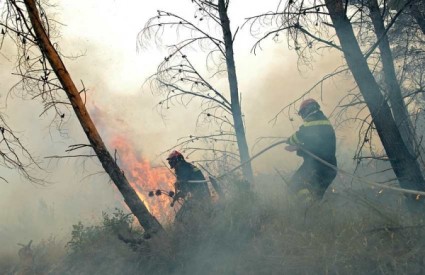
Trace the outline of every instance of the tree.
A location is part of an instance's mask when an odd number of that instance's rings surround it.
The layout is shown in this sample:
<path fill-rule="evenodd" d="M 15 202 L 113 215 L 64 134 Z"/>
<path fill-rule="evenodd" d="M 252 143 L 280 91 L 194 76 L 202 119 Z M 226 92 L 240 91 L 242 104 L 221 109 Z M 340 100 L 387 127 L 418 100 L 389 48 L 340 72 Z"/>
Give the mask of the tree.
<path fill-rule="evenodd" d="M 398 82 L 394 65 L 393 57 L 384 23 L 385 21 L 381 14 L 381 11 L 377 0 L 368 0 L 367 5 L 370 12 L 370 16 L 376 36 L 376 40 L 380 40 L 379 47 L 385 82 L 388 93 L 388 97 L 393 116 L 405 144 L 410 154 L 415 155 L 415 136 L 413 133 L 413 128 L 408 111 L 403 99 L 401 88 Z"/>
<path fill-rule="evenodd" d="M 314 1 L 294 1 L 290 0 L 282 11 L 252 17 L 247 21 L 252 23 L 259 22 L 264 26 L 274 26 L 273 30 L 266 32 L 259 41 L 256 46 L 264 39 L 271 36 L 276 39 L 280 32 L 287 31 L 290 45 L 296 50 L 300 57 L 305 58 L 314 50 L 316 45 L 322 45 L 338 50 L 343 53 L 349 69 L 363 98 L 357 97 L 355 101 L 366 105 L 370 113 L 371 119 L 370 128 L 376 130 L 399 182 L 403 188 L 418 190 L 425 190 L 425 182 L 417 158 L 408 147 L 401 134 L 408 119 L 407 110 L 401 95 L 400 87 L 395 76 L 394 66 L 388 45 L 385 40 L 387 34 L 401 13 L 393 14 L 386 26 L 383 29 L 384 21 L 374 12 L 377 3 L 367 2 L 349 2 L 336 0 Z M 383 62 L 385 81 L 389 89 L 388 96 L 391 108 L 388 104 L 386 97 L 373 74 L 376 63 Z M 370 44 L 370 36 L 366 27 L 369 21 L 365 20 L 370 16 L 372 20 L 373 30 L 376 35 L 374 42 Z M 367 61 L 379 46 L 381 50 L 370 67 Z M 414 139 L 410 128 L 404 133 L 410 140 Z M 366 53 L 362 53 L 362 47 L 369 46 Z M 370 15 L 366 13 L 368 6 L 371 11 Z M 335 42 L 335 33 L 339 43 Z"/>
<path fill-rule="evenodd" d="M 396 123 L 394 120 L 390 109 L 385 99 L 381 93 L 378 85 L 372 74 L 356 39 L 351 25 L 344 8 L 342 1 L 327 0 L 325 3 L 328 10 L 337 35 L 342 47 L 348 65 L 364 98 L 369 110 L 381 141 L 385 149 L 395 173 L 401 186 L 405 188 L 417 190 L 425 190 L 425 182 L 418 164 L 414 155 L 410 154 L 402 138 Z"/>
<path fill-rule="evenodd" d="M 189 104 L 194 97 L 200 99 L 203 109 L 200 115 L 213 120 L 219 124 L 219 131 L 205 138 L 215 141 L 224 138 L 226 142 L 234 133 L 239 153 L 239 161 L 244 164 L 242 168 L 244 178 L 249 182 L 253 183 L 253 174 L 251 165 L 249 161 L 250 157 L 242 115 L 235 62 L 233 45 L 235 37 L 232 33 L 228 13 L 229 1 L 221 0 L 215 1 L 205 0 L 194 0 L 193 2 L 197 9 L 194 19 L 198 22 L 193 22 L 170 12 L 158 11 L 158 15 L 149 20 L 139 35 L 139 40 L 143 46 L 146 41 L 154 38 L 160 43 L 164 29 L 168 27 L 175 28 L 181 36 L 183 32 L 187 37 L 181 38 L 169 48 L 169 54 L 159 66 L 157 72 L 151 79 L 155 84 L 154 88 L 160 91 L 165 98 L 159 104 L 167 109 L 173 100 L 180 99 L 182 104 Z M 227 71 L 227 77 L 230 93 L 230 100 L 221 92 L 211 84 L 209 78 L 203 76 L 201 72 L 194 63 L 189 60 L 187 52 L 196 43 L 207 52 L 207 68 L 209 61 L 215 62 L 216 73 L 221 72 L 221 65 L 225 63 L 223 70 Z M 213 30 L 220 29 L 221 38 L 214 37 Z M 224 150 L 224 154 L 233 157 L 231 152 Z M 231 115 L 231 122 L 226 116 Z M 188 141 L 193 141 L 191 135 Z M 185 102 L 184 98 L 189 98 Z"/>
<path fill-rule="evenodd" d="M 111 156 L 97 130 L 86 108 L 82 95 L 85 95 L 85 90 L 78 90 L 58 51 L 57 44 L 52 42 L 51 34 L 54 30 L 40 1 L 32 0 L 19 1 L 13 0 L 8 0 L 1 24 L 3 28 L 2 34 L 11 37 L 15 42 L 19 53 L 18 62 L 18 70 L 22 80 L 20 84 L 23 91 L 34 98 L 40 98 L 45 106 L 45 111 L 54 110 L 59 120 L 63 119 L 65 115 L 60 106 L 70 106 L 77 117 L 85 134 L 89 140 L 89 144 L 72 145 L 70 151 L 88 147 L 92 149 L 113 182 L 123 196 L 126 203 L 146 232 L 152 233 L 164 231 L 155 217 L 150 214 L 147 208 L 130 185 L 123 172 L 118 166 L 115 159 Z M 63 91 L 69 101 L 63 98 Z"/>

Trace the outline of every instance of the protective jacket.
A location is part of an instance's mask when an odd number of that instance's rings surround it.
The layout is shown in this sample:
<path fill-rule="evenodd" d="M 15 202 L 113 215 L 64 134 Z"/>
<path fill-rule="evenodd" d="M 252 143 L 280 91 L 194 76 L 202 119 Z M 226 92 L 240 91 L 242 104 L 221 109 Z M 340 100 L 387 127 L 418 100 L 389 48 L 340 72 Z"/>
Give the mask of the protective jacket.
<path fill-rule="evenodd" d="M 306 152 L 307 151 L 326 162 L 335 166 L 338 166 L 335 155 L 336 147 L 336 139 L 334 130 L 331 124 L 325 115 L 319 109 L 305 118 L 303 124 L 296 133 L 291 136 L 288 141 L 288 144 L 298 146 L 297 155 L 303 157 L 304 161 L 291 180 L 291 189 L 297 189 L 308 188 L 318 199 L 322 198 L 327 188 L 336 176 L 336 171 L 328 166 L 319 161 Z"/>
<path fill-rule="evenodd" d="M 177 182 L 176 191 L 181 192 L 184 197 L 190 192 L 194 199 L 201 199 L 210 197 L 208 186 L 202 173 L 198 168 L 191 164 L 185 161 L 180 161 L 175 168 L 175 172 L 177 177 Z M 205 181 L 203 182 L 190 182 L 192 181 Z"/>
<path fill-rule="evenodd" d="M 206 211 L 209 209 L 210 197 L 208 186 L 202 173 L 197 167 L 183 160 L 178 162 L 175 168 L 175 171 L 177 178 L 175 185 L 176 193 L 174 199 L 183 198 L 186 200 L 176 214 L 175 220 L 182 223 L 191 223 L 192 217 L 194 215 L 205 215 Z M 188 196 L 189 192 L 191 196 Z"/>

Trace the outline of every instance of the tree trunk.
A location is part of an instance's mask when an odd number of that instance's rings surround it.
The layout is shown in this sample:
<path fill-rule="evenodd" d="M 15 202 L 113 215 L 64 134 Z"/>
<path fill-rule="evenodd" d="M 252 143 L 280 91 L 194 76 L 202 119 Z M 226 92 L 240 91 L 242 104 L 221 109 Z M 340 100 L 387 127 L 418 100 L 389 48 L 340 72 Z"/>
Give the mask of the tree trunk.
<path fill-rule="evenodd" d="M 425 182 L 416 159 L 409 153 L 403 141 L 394 119 L 392 117 L 391 111 L 384 97 L 380 92 L 379 87 L 374 78 L 362 53 L 353 31 L 351 24 L 345 13 L 344 5 L 342 0 L 324 0 L 330 15 L 331 19 L 345 56 L 347 63 L 371 113 L 372 119 L 384 148 L 388 156 L 394 172 L 398 179 L 399 183 L 402 188 L 425 191 Z M 413 198 L 408 201 L 414 202 Z"/>
<path fill-rule="evenodd" d="M 388 90 L 389 99 L 393 116 L 405 144 L 410 154 L 413 156 L 415 155 L 415 137 L 413 133 L 413 126 L 409 116 L 409 114 L 403 99 L 399 83 L 398 83 L 394 66 L 393 58 L 387 35 L 385 33 L 385 28 L 384 23 L 378 4 L 377 0 L 369 0 L 369 6 L 370 14 L 377 39 L 381 39 L 379 47 L 384 74 L 385 83 Z"/>
<path fill-rule="evenodd" d="M 53 46 L 42 24 L 35 0 L 24 0 L 30 20 L 37 38 L 38 45 L 41 51 L 46 57 L 59 80 L 69 99 L 73 109 L 92 147 L 106 172 L 107 172 L 114 183 L 123 196 L 126 203 L 139 222 L 146 232 L 152 233 L 164 231 L 162 227 L 157 220 L 148 210 L 129 183 L 124 174 L 118 166 L 113 158 L 108 151 L 95 126 L 76 87 L 58 53 Z"/>
<path fill-rule="evenodd" d="M 236 137 L 240 156 L 241 163 L 246 163 L 242 168 L 244 178 L 251 184 L 253 181 L 253 173 L 251 163 L 249 161 L 250 157 L 242 116 L 238 87 L 233 48 L 233 39 L 230 27 L 230 21 L 227 12 L 227 7 L 224 0 L 219 0 L 218 3 L 219 13 L 223 34 L 225 44 L 227 69 L 231 101 L 231 109 L 233 118 Z"/>

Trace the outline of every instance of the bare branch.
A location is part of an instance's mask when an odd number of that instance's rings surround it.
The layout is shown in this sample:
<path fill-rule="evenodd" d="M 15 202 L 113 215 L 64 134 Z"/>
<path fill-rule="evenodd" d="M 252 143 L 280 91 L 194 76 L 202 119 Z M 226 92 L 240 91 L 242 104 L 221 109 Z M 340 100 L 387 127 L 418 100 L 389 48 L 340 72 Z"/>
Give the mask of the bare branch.
<path fill-rule="evenodd" d="M 320 81 L 316 83 L 299 97 L 287 105 L 282 108 L 268 123 L 273 122 L 274 125 L 276 123 L 279 116 L 281 114 L 288 108 L 293 105 L 297 102 L 302 99 L 320 85 L 322 85 L 324 81 L 325 81 L 337 75 L 348 71 L 350 69 L 343 67 L 345 68 L 338 68 L 333 72 L 324 76 Z"/>
<path fill-rule="evenodd" d="M 44 158 L 49 159 L 58 159 L 71 158 L 88 157 L 97 157 L 97 155 L 95 154 L 80 154 L 78 155 L 59 155 L 47 156 Z"/>

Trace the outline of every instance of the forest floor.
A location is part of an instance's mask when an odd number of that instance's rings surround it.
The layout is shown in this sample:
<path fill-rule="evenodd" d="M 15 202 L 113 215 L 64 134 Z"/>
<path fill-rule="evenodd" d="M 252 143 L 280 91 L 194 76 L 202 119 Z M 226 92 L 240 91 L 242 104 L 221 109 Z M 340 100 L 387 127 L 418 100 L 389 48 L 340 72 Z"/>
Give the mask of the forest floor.
<path fill-rule="evenodd" d="M 93 225 L 75 224 L 70 235 L 65 243 L 52 238 L 34 243 L 29 250 L 24 247 L 12 253 L 0 255 L 0 274 L 178 274 L 425 274 L 425 224 L 420 216 L 409 214 L 403 205 L 403 195 L 380 195 L 377 191 L 348 189 L 335 192 L 329 190 L 322 202 L 305 207 L 293 202 L 281 189 L 272 187 L 259 189 L 254 192 L 235 192 L 216 204 L 207 212 L 194 213 L 186 222 L 169 224 L 165 235 L 148 238 L 134 224 L 133 217 L 121 211 L 104 215 L 102 223 Z"/>

